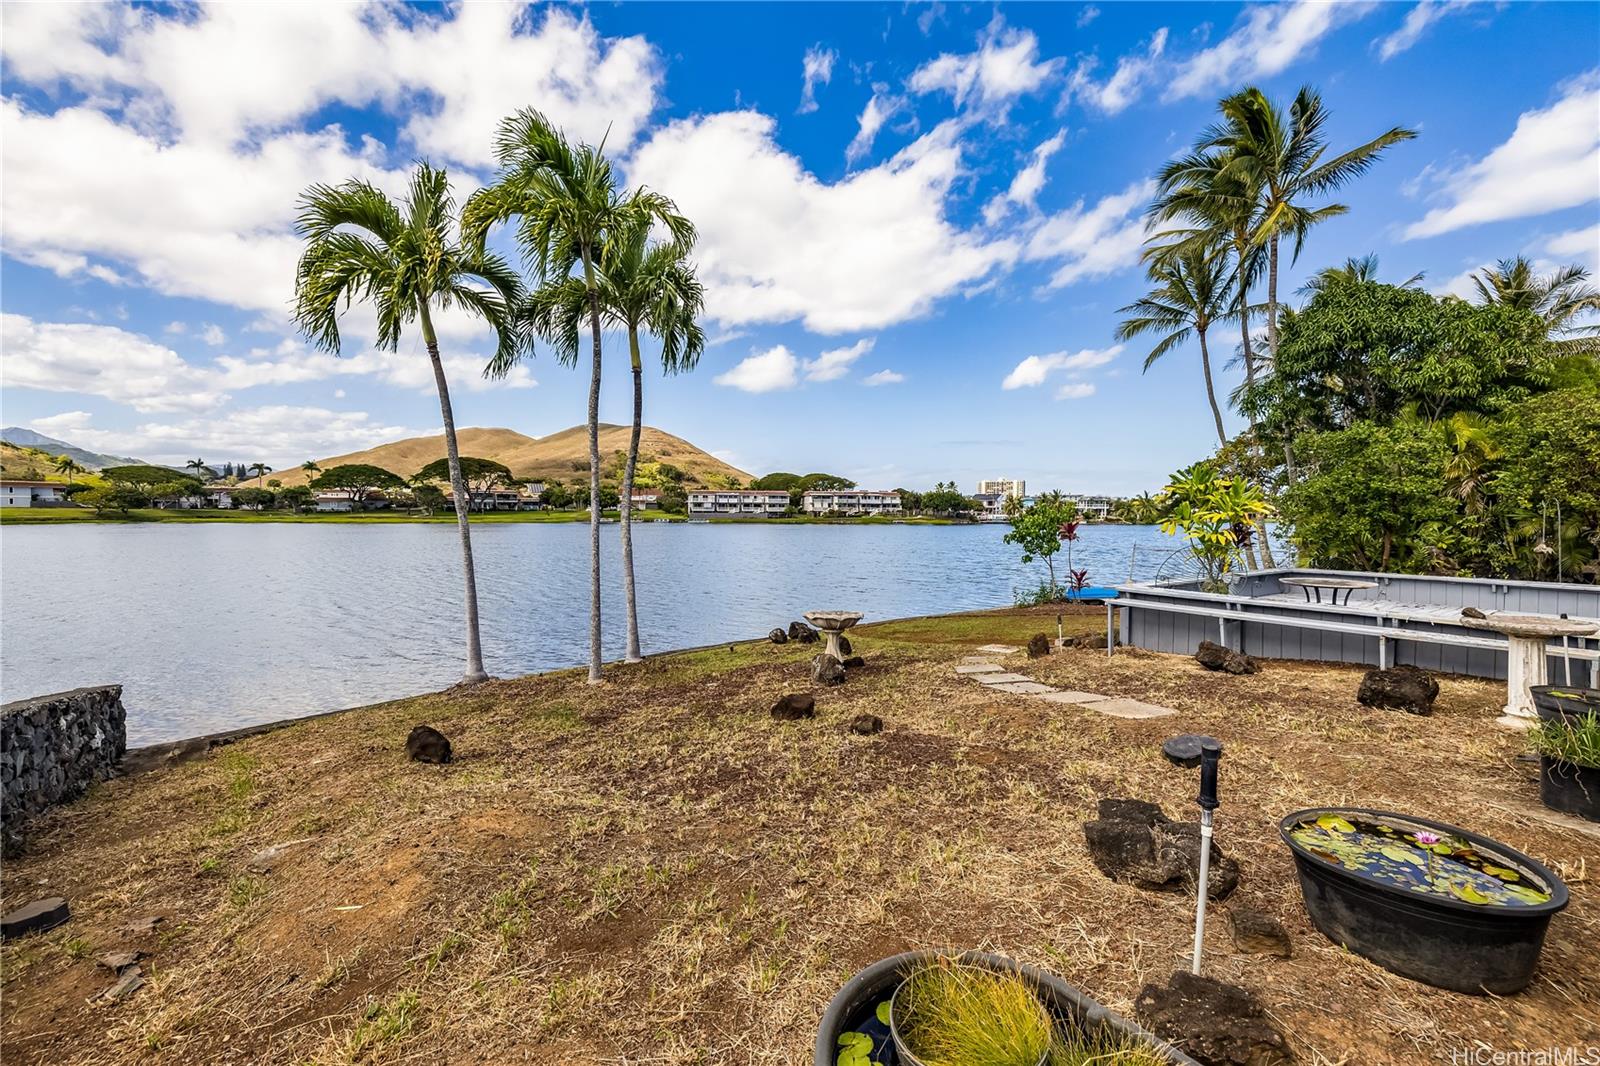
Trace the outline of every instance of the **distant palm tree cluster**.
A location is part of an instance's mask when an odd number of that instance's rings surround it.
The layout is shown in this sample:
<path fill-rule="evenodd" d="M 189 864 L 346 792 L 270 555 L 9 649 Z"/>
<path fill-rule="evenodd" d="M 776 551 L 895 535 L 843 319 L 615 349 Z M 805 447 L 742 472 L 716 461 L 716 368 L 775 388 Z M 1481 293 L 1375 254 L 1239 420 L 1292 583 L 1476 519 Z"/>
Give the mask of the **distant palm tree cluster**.
<path fill-rule="evenodd" d="M 485 373 L 502 378 L 544 342 L 564 365 L 577 365 L 585 329 L 591 345 L 588 413 L 590 537 L 590 682 L 601 680 L 601 623 L 599 395 L 602 371 L 602 329 L 608 326 L 626 333 L 633 380 L 632 427 L 620 494 L 628 662 L 640 659 L 631 529 L 633 486 L 638 464 L 643 405 L 641 336 L 658 338 L 662 368 L 671 373 L 693 369 L 703 349 L 703 291 L 689 258 L 696 231 L 671 200 L 649 189 L 622 190 L 603 148 L 571 142 L 539 112 L 526 108 L 501 122 L 494 146 L 500 170 L 494 182 L 473 194 L 458 214 L 445 171 L 420 162 L 403 201 L 397 204 L 365 180 L 310 187 L 301 199 L 298 229 L 306 243 L 297 270 L 295 319 L 302 333 L 318 347 L 337 353 L 341 346 L 339 314 L 352 300 L 369 301 L 377 312 L 377 346 L 395 352 L 403 329 L 415 323 L 431 362 L 440 405 L 463 564 L 467 642 L 464 684 L 484 680 L 467 486 L 433 315 L 459 309 L 488 323 L 497 343 Z M 491 230 L 510 223 L 527 277 L 486 246 Z M 319 469 L 309 460 L 302 468 L 309 478 Z"/>

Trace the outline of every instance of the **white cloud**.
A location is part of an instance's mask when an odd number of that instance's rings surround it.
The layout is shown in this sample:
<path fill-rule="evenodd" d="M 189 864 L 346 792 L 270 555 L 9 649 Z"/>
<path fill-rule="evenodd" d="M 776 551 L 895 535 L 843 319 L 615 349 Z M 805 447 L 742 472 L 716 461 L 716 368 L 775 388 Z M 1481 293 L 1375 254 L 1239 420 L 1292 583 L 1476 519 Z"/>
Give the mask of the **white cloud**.
<path fill-rule="evenodd" d="M 1101 15 L 1101 10 L 1095 6 L 1090 4 L 1084 6 L 1079 12 L 1075 20 L 1076 27 L 1081 29 L 1086 27 Z"/>
<path fill-rule="evenodd" d="M 1240 83 L 1277 74 L 1313 49 L 1326 34 L 1346 23 L 1365 16 L 1375 5 L 1363 2 L 1329 2 L 1325 0 L 1295 0 L 1291 3 L 1269 4 L 1247 7 L 1228 36 L 1180 64 L 1165 93 L 1168 100 L 1237 87 Z"/>
<path fill-rule="evenodd" d="M 1040 60 L 1037 36 L 1031 31 L 1007 27 L 1002 16 L 996 15 L 980 35 L 976 52 L 960 54 L 944 53 L 918 67 L 907 82 L 912 91 L 924 94 L 939 92 L 950 93 L 957 107 L 972 103 L 1002 116 L 1010 100 L 1041 87 L 1057 71 L 1060 60 Z"/>
<path fill-rule="evenodd" d="M 298 340 L 286 339 L 274 347 L 253 349 L 247 356 L 222 355 L 215 360 L 222 381 L 231 389 L 298 383 L 350 376 L 369 376 L 394 387 L 430 393 L 436 390 L 431 364 L 423 352 L 391 351 L 374 348 L 354 349 L 354 354 L 341 356 L 313 349 Z M 480 392 L 498 389 L 535 387 L 537 383 L 526 364 L 517 364 L 504 379 L 492 380 L 484 378 L 485 357 L 447 354 L 442 359 L 450 388 Z"/>
<path fill-rule="evenodd" d="M 782 344 L 748 357 L 713 379 L 716 384 L 732 387 L 746 392 L 759 393 L 789 389 L 798 384 L 799 360 Z"/>
<path fill-rule="evenodd" d="M 873 93 L 858 118 L 858 129 L 846 150 L 846 163 L 851 166 L 870 153 L 877 134 L 888 121 L 907 107 L 906 98 L 889 93 L 887 84 L 878 83 L 873 86 Z"/>
<path fill-rule="evenodd" d="M 1049 161 L 1064 145 L 1067 131 L 1063 129 L 1034 148 L 1029 164 L 1015 175 L 1006 194 L 1008 200 L 1019 205 L 1032 206 L 1046 181 L 1045 172 Z"/>
<path fill-rule="evenodd" d="M 1123 345 L 1116 345 L 1106 349 L 1083 349 L 1076 352 L 1059 351 L 1043 355 L 1031 355 L 1020 361 L 1001 383 L 1004 390 L 1041 386 L 1054 372 L 1079 373 L 1105 365 L 1115 359 L 1122 350 Z"/>
<path fill-rule="evenodd" d="M 905 375 L 890 369 L 884 369 L 867 376 L 862 380 L 863 386 L 874 387 L 905 382 Z"/>
<path fill-rule="evenodd" d="M 1086 398 L 1095 394 L 1097 388 L 1093 383 L 1081 382 L 1068 382 L 1059 387 L 1055 394 L 1056 400 L 1066 400 Z"/>
<path fill-rule="evenodd" d="M 1433 24 L 1447 15 L 1467 10 L 1474 0 L 1422 0 L 1411 8 L 1401 26 L 1393 32 L 1375 40 L 1372 44 L 1378 52 L 1380 60 L 1385 62 L 1415 45 Z"/>
<path fill-rule="evenodd" d="M 202 340 L 207 344 L 213 346 L 219 346 L 225 343 L 227 338 L 221 327 L 215 324 L 207 323 L 203 328 L 200 335 Z"/>
<path fill-rule="evenodd" d="M 1510 138 L 1481 159 L 1440 177 L 1450 204 L 1433 209 L 1403 232 L 1407 239 L 1437 235 L 1471 225 L 1540 214 L 1593 202 L 1600 194 L 1600 72 L 1594 70 L 1562 87 L 1560 98 L 1546 108 L 1522 113 Z"/>
<path fill-rule="evenodd" d="M 6 355 L 0 375 L 6 388 L 27 388 L 95 396 L 131 406 L 142 412 L 214 409 L 228 398 L 217 376 L 187 363 L 175 351 L 112 325 L 41 323 L 19 314 L 0 315 L 0 340 Z"/>
<path fill-rule="evenodd" d="M 337 411 L 318 407 L 278 405 L 231 409 L 226 419 L 191 417 L 169 422 L 144 422 L 124 431 L 95 428 L 88 413 L 76 411 L 34 420 L 32 426 L 51 436 L 63 436 L 80 446 L 117 453 L 135 455 L 150 462 L 179 463 L 191 457 L 217 455 L 256 458 L 280 469 L 287 468 L 309 457 L 321 457 L 361 450 L 393 440 L 441 432 L 440 428 L 418 429 L 381 423 L 364 411 Z"/>
<path fill-rule="evenodd" d="M 830 49 L 825 48 L 819 43 L 807 49 L 803 58 L 803 81 L 800 105 L 797 110 L 802 114 L 816 111 L 818 107 L 815 96 L 817 86 L 830 84 L 834 65 L 837 59 L 837 53 Z"/>
<path fill-rule="evenodd" d="M 167 324 L 164 328 L 163 332 L 170 335 L 181 335 L 186 333 L 188 329 L 187 323 L 175 320 Z"/>
<path fill-rule="evenodd" d="M 1058 288 L 1084 278 L 1101 277 L 1136 265 L 1150 228 L 1142 212 L 1155 190 L 1154 182 L 1144 181 L 1130 186 L 1122 192 L 1104 197 L 1091 208 L 1081 199 L 1067 209 L 1045 217 L 1030 234 L 1024 253 L 1028 260 L 1058 260 L 1062 262 L 1047 283 L 1049 288 Z"/>
<path fill-rule="evenodd" d="M 1593 273 L 1600 273 L 1600 223 L 1555 235 L 1545 242 L 1543 249 L 1548 256 L 1562 263 L 1577 263 Z"/>
<path fill-rule="evenodd" d="M 822 352 L 816 359 L 804 362 L 806 380 L 820 382 L 830 381 L 845 376 L 849 371 L 850 366 L 862 356 L 871 350 L 874 344 L 874 338 L 864 338 L 853 345 Z"/>
<path fill-rule="evenodd" d="M 1120 58 L 1113 73 L 1105 82 L 1096 84 L 1091 75 L 1096 64 L 1092 57 L 1081 61 L 1069 81 L 1069 89 L 1073 97 L 1109 115 L 1118 114 L 1137 100 L 1147 86 L 1155 80 L 1169 31 L 1163 26 L 1155 32 L 1142 52 L 1126 55 Z"/>
<path fill-rule="evenodd" d="M 878 329 L 925 315 L 938 299 L 966 289 L 1017 256 L 1017 243 L 957 228 L 945 216 L 952 187 L 963 171 L 957 125 L 942 123 L 888 160 L 833 183 L 823 182 L 775 142 L 775 120 L 759 112 L 739 111 L 677 120 L 659 131 L 639 148 L 627 176 L 670 195 L 701 228 L 695 255 L 707 293 L 708 316 L 724 326 L 799 320 L 811 331 L 828 334 Z"/>

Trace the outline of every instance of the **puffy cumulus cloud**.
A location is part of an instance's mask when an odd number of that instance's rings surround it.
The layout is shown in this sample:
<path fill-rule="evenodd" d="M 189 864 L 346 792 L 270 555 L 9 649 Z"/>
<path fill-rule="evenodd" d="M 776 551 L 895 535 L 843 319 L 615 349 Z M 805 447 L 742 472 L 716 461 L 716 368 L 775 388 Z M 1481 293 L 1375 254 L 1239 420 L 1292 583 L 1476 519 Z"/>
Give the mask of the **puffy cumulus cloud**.
<path fill-rule="evenodd" d="M 1391 33 L 1377 39 L 1373 43 L 1381 61 L 1385 62 L 1413 47 L 1436 22 L 1448 15 L 1465 11 L 1472 5 L 1473 0 L 1422 0 L 1411 8 L 1401 26 Z"/>
<path fill-rule="evenodd" d="M 971 104 L 1002 115 L 1013 98 L 1038 90 L 1059 70 L 1060 59 L 1040 59 L 1038 39 L 1032 31 L 1007 27 L 1002 16 L 996 15 L 979 37 L 977 50 L 963 54 L 944 53 L 918 67 L 907 81 L 909 89 L 920 94 L 949 93 L 958 108 Z"/>
<path fill-rule="evenodd" d="M 862 384 L 869 387 L 875 387 L 900 383 L 906 380 L 905 375 L 891 369 L 884 369 L 869 375 L 862 379 Z"/>
<path fill-rule="evenodd" d="M 1004 390 L 1041 386 L 1055 372 L 1079 373 L 1106 365 L 1115 359 L 1122 350 L 1123 345 L 1116 345 L 1106 349 L 1083 349 L 1076 352 L 1059 351 L 1043 355 L 1030 355 L 1019 362 L 1001 383 Z"/>
<path fill-rule="evenodd" d="M 1364 2 L 1328 2 L 1324 0 L 1296 0 L 1286 3 L 1249 6 L 1226 37 L 1180 63 L 1165 92 L 1168 100 L 1229 89 L 1249 80 L 1277 74 L 1314 49 L 1326 34 L 1373 11 L 1375 4 Z"/>
<path fill-rule="evenodd" d="M 762 393 L 793 388 L 798 384 L 799 359 L 785 346 L 778 345 L 765 351 L 749 356 L 727 371 L 713 378 L 714 383 L 752 393 Z"/>
<path fill-rule="evenodd" d="M 501 117 L 521 106 L 535 105 L 578 137 L 626 148 L 644 126 L 656 103 L 663 75 L 656 51 L 640 37 L 603 40 L 590 23 L 561 8 L 534 9 L 521 4 L 479 3 L 417 11 L 383 3 L 313 4 L 218 3 L 170 13 L 126 5 L 12 5 L 7 7 L 3 53 L 13 78 L 36 85 L 68 84 L 144 130 L 172 139 L 236 142 L 255 132 L 275 131 L 334 102 L 359 107 L 376 104 L 406 118 L 405 133 L 412 147 L 432 157 L 478 165 L 490 163 L 492 128 Z"/>
<path fill-rule="evenodd" d="M 1560 86 L 1560 97 L 1548 107 L 1522 113 L 1510 138 L 1481 159 L 1438 176 L 1449 203 L 1433 209 L 1403 231 L 1406 238 L 1427 237 L 1482 223 L 1536 215 L 1593 202 L 1600 197 L 1600 97 L 1600 69 Z"/>
<path fill-rule="evenodd" d="M 229 398 L 218 376 L 188 363 L 173 350 L 115 326 L 91 324 L 40 323 L 20 314 L 0 315 L 0 339 L 6 355 L 0 376 L 6 388 L 26 388 L 94 396 L 131 406 L 139 412 L 201 411 L 214 409 Z"/>
<path fill-rule="evenodd" d="M 221 327 L 215 324 L 208 323 L 204 325 L 199 337 L 208 345 L 219 346 L 227 342 L 226 334 Z"/>
<path fill-rule="evenodd" d="M 873 348 L 874 338 L 865 338 L 852 345 L 822 352 L 816 359 L 805 361 L 805 376 L 808 381 L 824 382 L 838 379 L 848 374 L 850 366 Z"/>
<path fill-rule="evenodd" d="M 819 179 L 775 142 L 775 120 L 755 111 L 737 111 L 679 120 L 667 125 L 640 146 L 629 168 L 629 179 L 665 192 L 699 225 L 698 266 L 707 290 L 707 314 L 724 326 L 799 320 L 810 330 L 826 334 L 876 329 L 925 315 L 937 300 L 973 285 L 1018 254 L 1016 241 L 992 238 L 954 226 L 945 215 L 952 186 L 963 171 L 957 124 L 941 124 L 883 163 L 830 184 Z"/>
<path fill-rule="evenodd" d="M 1069 92 L 1072 97 L 1109 115 L 1118 114 L 1136 101 L 1148 85 L 1155 81 L 1168 36 L 1168 30 L 1164 26 L 1155 32 L 1143 51 L 1123 56 L 1119 59 L 1113 72 L 1104 82 L 1096 83 L 1092 75 L 1097 61 L 1091 57 L 1081 60 L 1069 81 Z"/>
<path fill-rule="evenodd" d="M 1058 288 L 1082 279 L 1105 276 L 1135 265 L 1150 230 L 1142 212 L 1156 189 L 1153 181 L 1143 181 L 1130 186 L 1121 192 L 1103 197 L 1091 207 L 1081 199 L 1069 208 L 1042 218 L 1029 234 L 1023 256 L 1032 261 L 1053 261 L 1061 263 L 1047 282 L 1048 288 Z"/>
<path fill-rule="evenodd" d="M 97 428 L 87 412 L 75 411 L 34 420 L 30 425 L 42 434 L 67 437 L 80 446 L 122 454 L 133 454 L 152 462 L 178 464 L 195 455 L 223 454 L 256 456 L 282 470 L 308 458 L 360 451 L 391 440 L 442 432 L 438 427 L 419 429 L 382 423 L 364 411 L 338 411 L 320 407 L 274 405 L 232 409 L 225 419 L 191 417 L 168 421 L 148 421 L 125 430 Z"/>
<path fill-rule="evenodd" d="M 820 43 L 807 49 L 802 60 L 802 72 L 803 76 L 801 101 L 797 110 L 801 114 L 817 111 L 816 93 L 817 85 L 829 85 L 838 53 L 830 49 L 824 48 Z"/>

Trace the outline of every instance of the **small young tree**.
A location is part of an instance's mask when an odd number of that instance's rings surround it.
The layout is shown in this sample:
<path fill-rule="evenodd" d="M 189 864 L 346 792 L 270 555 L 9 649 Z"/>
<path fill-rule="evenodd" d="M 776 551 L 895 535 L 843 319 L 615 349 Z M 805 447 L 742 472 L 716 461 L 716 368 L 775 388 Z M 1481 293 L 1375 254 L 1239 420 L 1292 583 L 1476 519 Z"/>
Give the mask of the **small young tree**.
<path fill-rule="evenodd" d="M 1059 599 L 1061 591 L 1054 571 L 1054 557 L 1063 542 L 1063 529 L 1070 523 L 1075 523 L 1077 515 L 1075 504 L 1061 498 L 1059 493 L 1052 493 L 1039 498 L 1035 503 L 1016 512 L 1010 519 L 1012 529 L 1003 538 L 1005 543 L 1014 544 L 1022 549 L 1022 561 L 1027 564 L 1041 558 L 1047 565 L 1048 585 L 1042 591 L 1046 600 Z"/>
<path fill-rule="evenodd" d="M 1203 461 L 1176 473 L 1162 495 L 1168 509 L 1159 527 L 1167 534 L 1179 533 L 1187 540 L 1200 572 L 1202 587 L 1213 592 L 1226 591 L 1225 575 L 1238 569 L 1257 523 L 1274 511 L 1259 488 L 1242 479 L 1222 476 L 1212 464 Z"/>

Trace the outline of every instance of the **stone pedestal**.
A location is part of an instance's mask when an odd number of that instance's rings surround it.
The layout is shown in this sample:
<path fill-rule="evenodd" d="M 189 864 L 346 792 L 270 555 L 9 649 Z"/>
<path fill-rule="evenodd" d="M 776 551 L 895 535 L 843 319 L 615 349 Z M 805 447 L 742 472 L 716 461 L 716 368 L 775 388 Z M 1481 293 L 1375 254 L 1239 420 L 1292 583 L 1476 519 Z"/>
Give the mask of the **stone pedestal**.
<path fill-rule="evenodd" d="M 844 632 L 860 621 L 863 616 L 861 612 L 831 611 L 813 611 L 805 614 L 803 617 L 827 637 L 826 653 L 841 662 L 848 657 L 844 652 L 840 641 Z"/>

